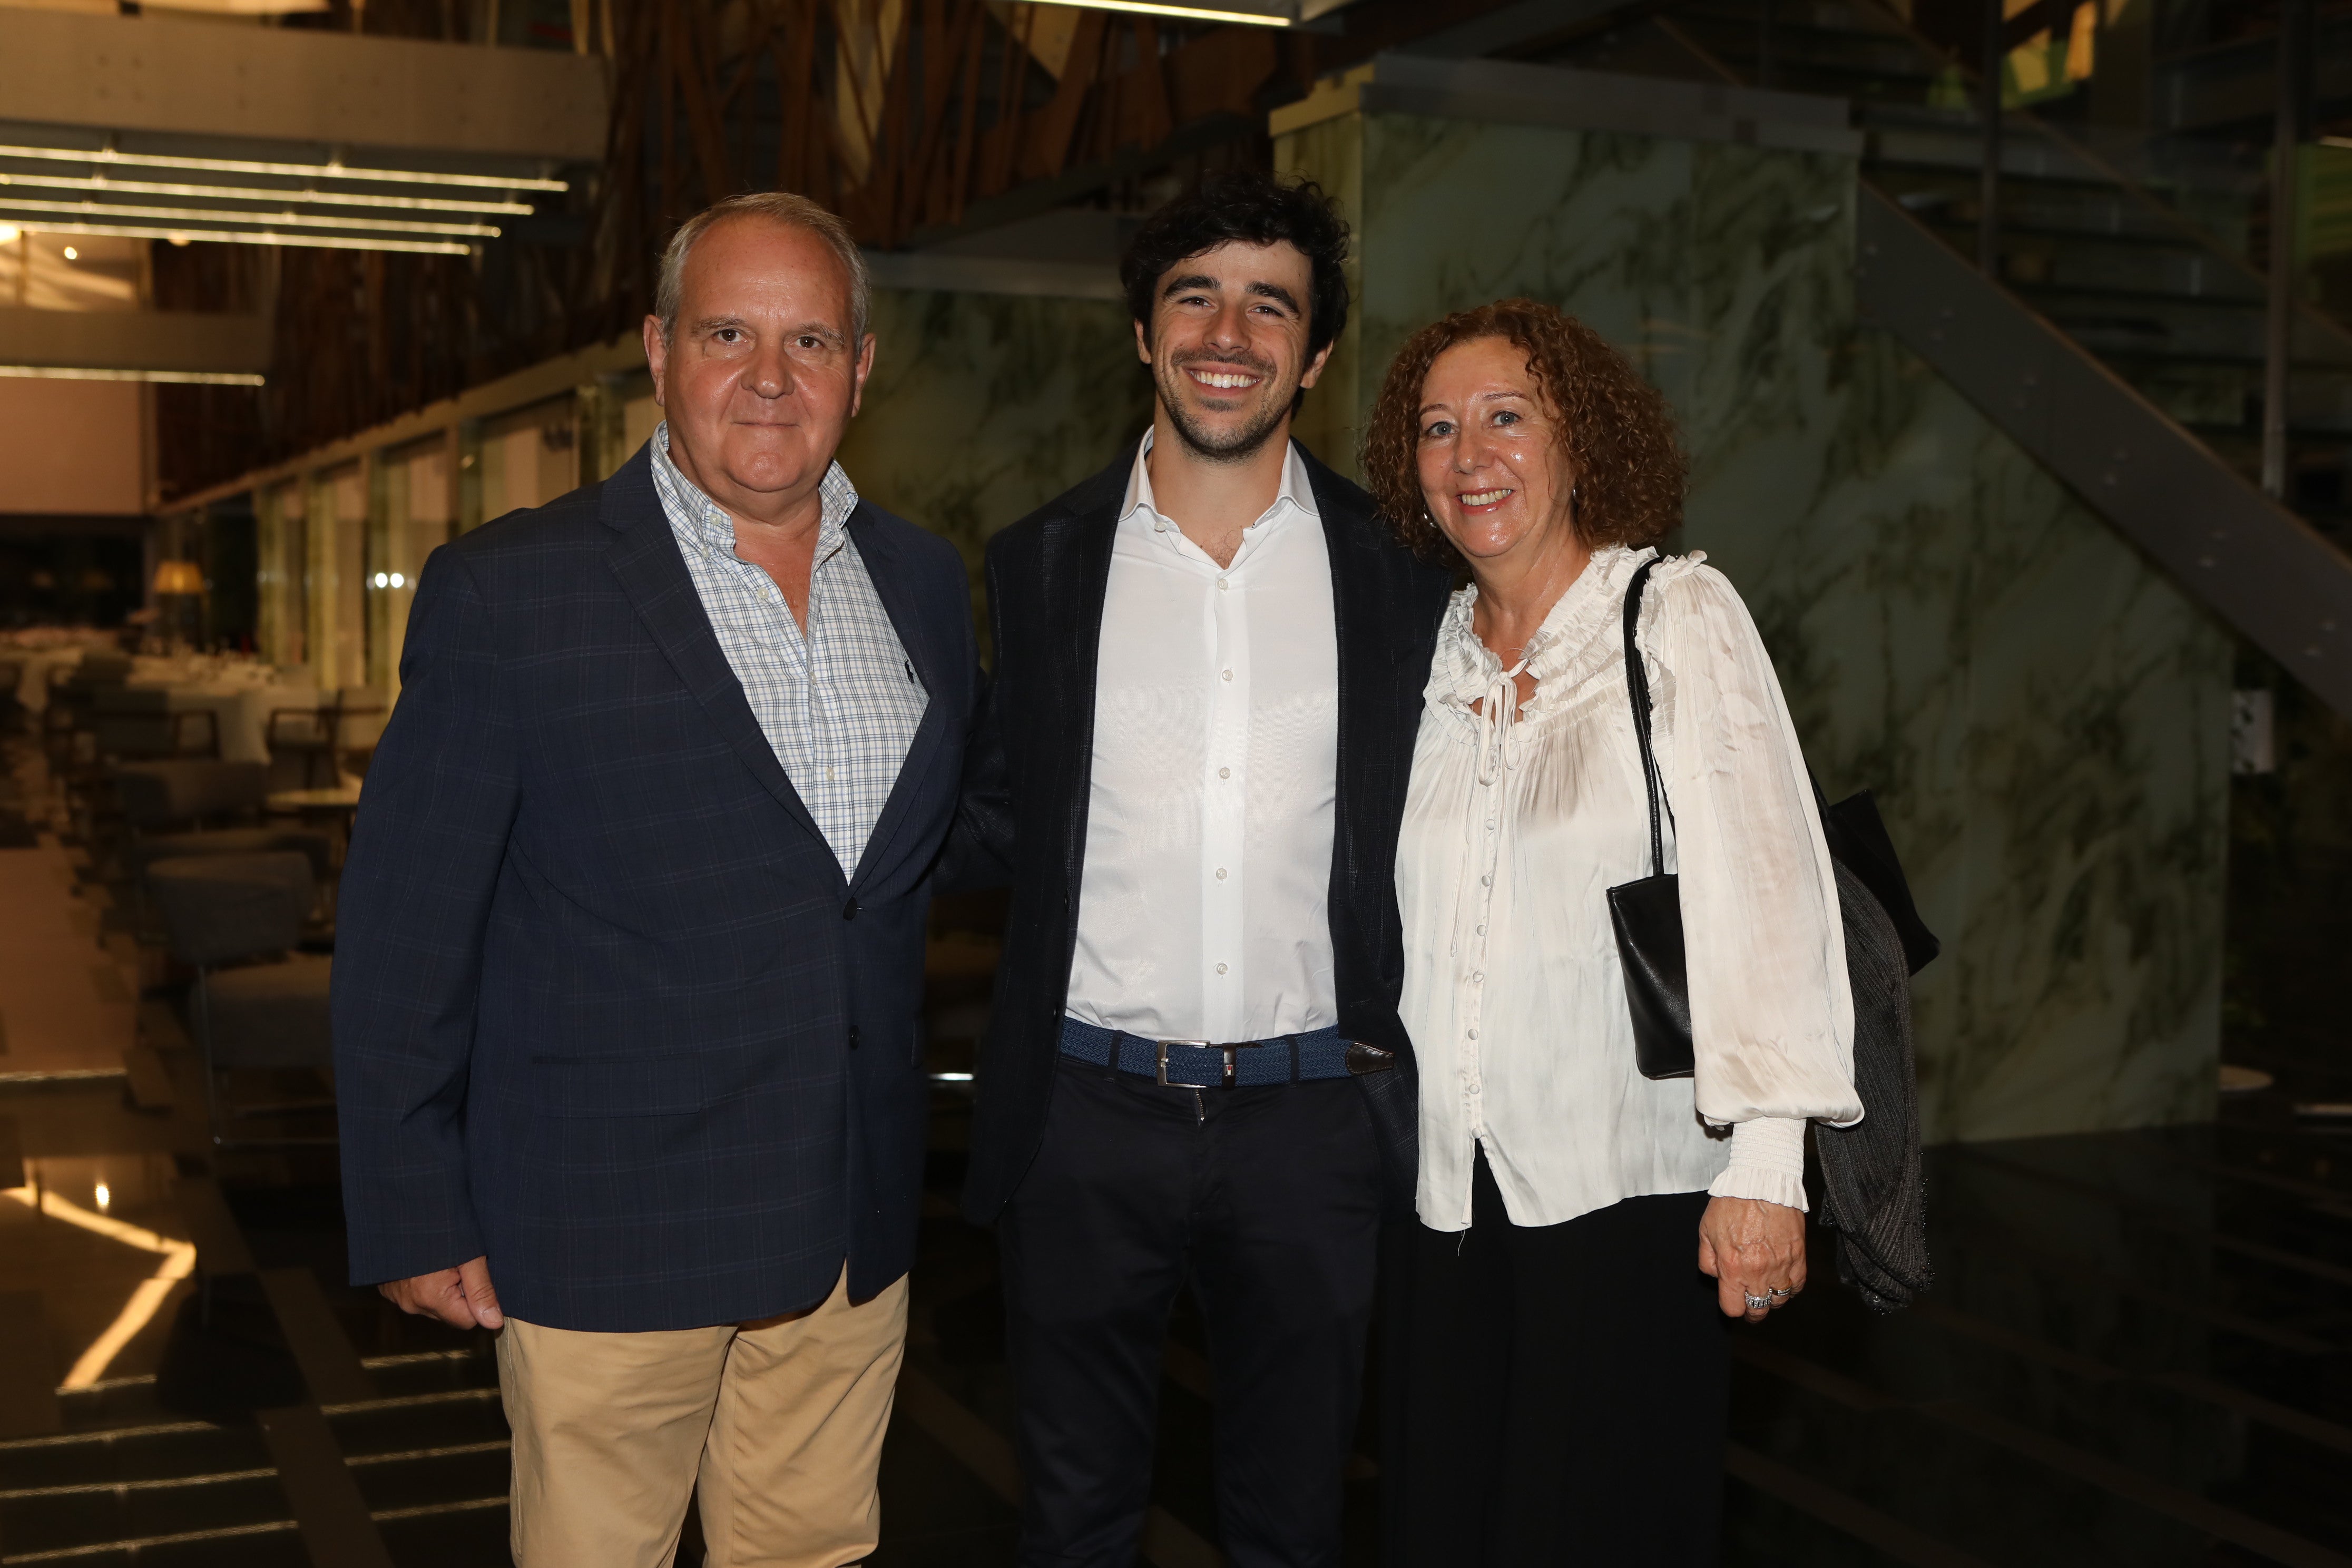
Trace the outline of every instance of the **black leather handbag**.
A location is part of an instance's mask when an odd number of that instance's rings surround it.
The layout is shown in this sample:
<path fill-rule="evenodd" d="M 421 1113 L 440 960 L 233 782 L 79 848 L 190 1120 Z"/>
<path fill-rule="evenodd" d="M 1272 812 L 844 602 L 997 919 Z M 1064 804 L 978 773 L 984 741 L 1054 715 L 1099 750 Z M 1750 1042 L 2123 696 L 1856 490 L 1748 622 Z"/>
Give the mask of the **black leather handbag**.
<path fill-rule="evenodd" d="M 1635 1037 L 1637 1068 L 1646 1079 L 1690 1078 L 1694 1064 L 1685 942 L 1677 877 L 1663 870 L 1663 811 L 1667 804 L 1652 742 L 1651 705 L 1646 672 L 1635 641 L 1641 599 L 1656 559 L 1640 565 L 1628 584 L 1623 618 L 1626 678 L 1647 795 L 1653 875 L 1607 889 Z M 1828 806 L 1816 782 L 1813 787 L 1830 853 L 1874 897 L 1899 939 L 1909 973 L 1915 973 L 1938 953 L 1939 942 L 1918 916 L 1897 858 L 1874 802 L 1866 791 Z M 1853 928 L 1860 912 L 1848 909 L 1843 919 Z"/>

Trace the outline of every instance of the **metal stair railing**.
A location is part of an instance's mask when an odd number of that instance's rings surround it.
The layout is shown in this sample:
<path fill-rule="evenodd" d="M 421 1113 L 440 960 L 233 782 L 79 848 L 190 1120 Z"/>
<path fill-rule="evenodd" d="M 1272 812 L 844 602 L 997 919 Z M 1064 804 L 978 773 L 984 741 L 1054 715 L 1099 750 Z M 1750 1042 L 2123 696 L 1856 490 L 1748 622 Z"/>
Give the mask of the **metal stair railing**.
<path fill-rule="evenodd" d="M 2339 713 L 2352 717 L 2352 561 L 2303 519 L 2260 492 L 2221 457 L 2053 323 L 1980 272 L 1887 195 L 1863 181 L 1857 215 L 1857 301 L 1865 320 L 1892 332 L 2010 436 L 2243 635 L 2293 672 Z"/>

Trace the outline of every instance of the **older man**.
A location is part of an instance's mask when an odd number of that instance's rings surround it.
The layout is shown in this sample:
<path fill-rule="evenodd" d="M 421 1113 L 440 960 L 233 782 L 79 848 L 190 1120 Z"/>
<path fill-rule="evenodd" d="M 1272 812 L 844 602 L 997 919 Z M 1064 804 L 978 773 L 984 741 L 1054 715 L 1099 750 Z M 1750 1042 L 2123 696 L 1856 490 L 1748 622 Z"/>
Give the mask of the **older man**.
<path fill-rule="evenodd" d="M 953 548 L 863 501 L 835 458 L 874 360 L 864 262 L 844 225 L 802 197 L 767 194 L 727 200 L 685 224 L 667 248 L 645 343 L 666 426 L 610 479 L 466 535 L 427 563 L 405 649 L 403 696 L 373 766 L 342 888 L 334 1005 L 352 1271 L 409 1311 L 495 1330 L 513 1447 L 513 1547 L 522 1568 L 667 1564 L 697 1482 L 710 1563 L 835 1565 L 860 1561 L 877 1543 L 877 1463 L 901 1352 L 926 1118 L 918 1016 L 929 879 L 950 819 L 978 678 L 964 569 Z"/>

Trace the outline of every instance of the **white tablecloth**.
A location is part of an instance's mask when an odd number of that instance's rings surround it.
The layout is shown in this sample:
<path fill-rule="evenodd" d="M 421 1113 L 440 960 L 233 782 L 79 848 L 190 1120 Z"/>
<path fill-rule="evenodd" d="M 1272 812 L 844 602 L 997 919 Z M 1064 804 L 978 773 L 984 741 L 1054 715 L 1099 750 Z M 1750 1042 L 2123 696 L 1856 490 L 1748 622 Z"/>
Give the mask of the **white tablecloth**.
<path fill-rule="evenodd" d="M 266 731 L 271 711 L 282 709 L 315 710 L 320 704 L 320 694 L 315 686 L 290 684 L 257 685 L 240 680 L 166 687 L 169 710 L 174 712 L 209 710 L 215 715 L 223 761 L 265 763 L 270 760 Z"/>
<path fill-rule="evenodd" d="M 35 649 L 0 649 L 0 662 L 12 662 L 20 666 L 16 693 L 19 704 L 31 713 L 40 714 L 47 706 L 52 670 L 79 666 L 85 651 L 81 647 Z"/>

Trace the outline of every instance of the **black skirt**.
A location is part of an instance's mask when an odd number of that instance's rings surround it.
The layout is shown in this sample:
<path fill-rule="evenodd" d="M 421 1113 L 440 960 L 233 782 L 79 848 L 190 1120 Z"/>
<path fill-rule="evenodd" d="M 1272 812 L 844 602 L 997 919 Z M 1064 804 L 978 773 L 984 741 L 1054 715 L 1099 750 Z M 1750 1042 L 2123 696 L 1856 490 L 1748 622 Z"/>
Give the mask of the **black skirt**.
<path fill-rule="evenodd" d="M 1696 1268 L 1698 1223 L 1708 1200 L 1705 1192 L 1635 1197 L 1554 1226 L 1512 1226 L 1482 1150 L 1474 1171 L 1473 1228 L 1451 1234 L 1415 1225 L 1399 1237 L 1383 1315 L 1383 1491 L 1388 1568 L 1691 1568 L 1717 1563 L 1729 1368 L 1727 1319 L 1718 1310 L 1716 1282 Z"/>

